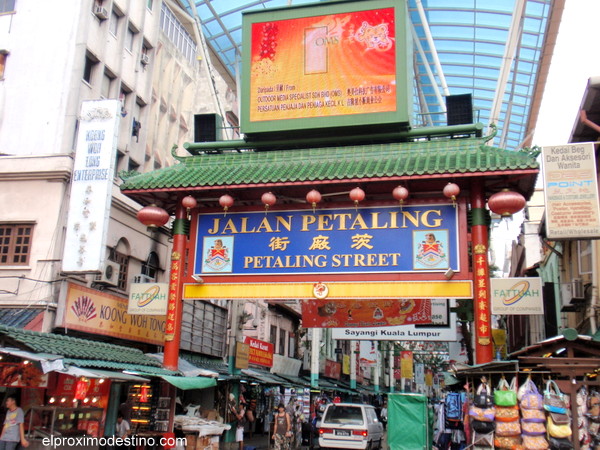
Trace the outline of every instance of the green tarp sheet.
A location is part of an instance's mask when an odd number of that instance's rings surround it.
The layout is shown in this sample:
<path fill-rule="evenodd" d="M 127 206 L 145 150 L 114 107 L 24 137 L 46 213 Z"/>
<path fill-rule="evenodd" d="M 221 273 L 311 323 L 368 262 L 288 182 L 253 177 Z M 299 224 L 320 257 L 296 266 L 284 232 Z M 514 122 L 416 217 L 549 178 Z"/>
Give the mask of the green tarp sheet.
<path fill-rule="evenodd" d="M 216 380 L 213 378 L 197 376 L 199 377 L 188 377 L 168 376 L 164 375 L 166 376 L 161 376 L 161 378 L 180 389 L 184 390 L 197 389 L 202 389 L 212 387 L 217 385 Z"/>
<path fill-rule="evenodd" d="M 432 448 L 432 417 L 426 396 L 419 394 L 390 394 L 388 396 L 388 422 L 387 426 L 388 438 L 389 450 L 428 450 Z"/>

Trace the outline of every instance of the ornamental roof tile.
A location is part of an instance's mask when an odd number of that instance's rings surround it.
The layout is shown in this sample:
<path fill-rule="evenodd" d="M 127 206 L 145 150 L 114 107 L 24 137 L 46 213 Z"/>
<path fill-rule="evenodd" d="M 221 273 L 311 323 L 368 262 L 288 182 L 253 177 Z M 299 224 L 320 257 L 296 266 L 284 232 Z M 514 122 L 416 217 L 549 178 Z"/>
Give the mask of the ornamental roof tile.
<path fill-rule="evenodd" d="M 125 369 L 130 368 L 134 365 L 144 366 L 145 369 L 160 368 L 160 362 L 155 359 L 144 354 L 141 350 L 123 346 L 49 333 L 36 332 L 8 326 L 0 325 L 0 336 L 8 337 L 26 347 L 32 351 L 42 353 L 51 353 L 65 357 L 65 361 L 71 359 L 70 363 L 77 364 L 83 360 L 94 361 L 97 367 L 122 368 L 118 365 L 122 364 Z"/>
<path fill-rule="evenodd" d="M 268 151 L 257 152 L 249 151 L 203 154 L 181 158 L 179 164 L 147 173 L 134 175 L 124 179 L 121 189 L 127 191 L 246 185 L 269 183 L 290 183 L 312 181 L 346 180 L 370 178 L 403 177 L 470 174 L 522 170 L 536 170 L 540 167 L 534 156 L 525 152 L 511 151 L 485 145 L 485 138 L 467 138 L 463 139 L 443 139 L 350 146 Z"/>

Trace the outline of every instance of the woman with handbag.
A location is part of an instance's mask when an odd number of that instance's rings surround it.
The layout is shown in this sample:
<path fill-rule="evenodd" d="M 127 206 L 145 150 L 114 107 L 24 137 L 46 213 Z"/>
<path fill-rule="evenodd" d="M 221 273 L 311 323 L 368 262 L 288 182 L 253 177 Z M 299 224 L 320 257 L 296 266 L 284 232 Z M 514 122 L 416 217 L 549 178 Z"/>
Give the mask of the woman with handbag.
<path fill-rule="evenodd" d="M 292 435 L 292 423 L 289 414 L 285 411 L 285 407 L 283 403 L 278 404 L 278 411 L 275 415 L 274 422 L 274 430 L 272 438 L 274 441 L 274 448 L 277 450 L 290 450 L 290 443 Z"/>

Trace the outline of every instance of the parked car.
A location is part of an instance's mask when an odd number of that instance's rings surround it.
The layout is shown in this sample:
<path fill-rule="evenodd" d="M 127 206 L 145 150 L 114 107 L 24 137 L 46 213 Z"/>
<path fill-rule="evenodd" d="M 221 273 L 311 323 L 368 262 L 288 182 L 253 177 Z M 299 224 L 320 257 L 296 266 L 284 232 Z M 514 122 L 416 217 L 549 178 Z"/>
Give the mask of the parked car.
<path fill-rule="evenodd" d="M 382 442 L 384 434 L 383 426 L 378 418 L 374 407 L 370 405 L 346 403 L 328 404 L 319 426 L 319 445 L 321 449 L 353 449 L 370 450 L 382 448 Z"/>

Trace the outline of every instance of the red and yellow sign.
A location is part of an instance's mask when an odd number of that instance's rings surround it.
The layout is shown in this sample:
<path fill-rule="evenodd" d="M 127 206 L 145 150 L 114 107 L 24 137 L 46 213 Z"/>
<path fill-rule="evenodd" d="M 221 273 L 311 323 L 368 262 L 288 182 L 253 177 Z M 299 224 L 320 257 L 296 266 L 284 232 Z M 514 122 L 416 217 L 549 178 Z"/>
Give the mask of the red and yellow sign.
<path fill-rule="evenodd" d="M 270 343 L 256 339 L 245 336 L 244 339 L 244 343 L 249 345 L 249 351 L 248 362 L 251 364 L 259 365 L 267 367 L 272 367 L 273 363 L 274 345 Z"/>
<path fill-rule="evenodd" d="M 335 379 L 340 379 L 342 370 L 342 364 L 338 362 L 332 360 L 326 359 L 324 369 L 324 376 Z"/>
<path fill-rule="evenodd" d="M 73 284 L 69 284 L 62 323 L 65 328 L 96 334 L 160 345 L 164 344 L 165 316 L 152 316 L 132 315 L 128 314 L 128 299 L 109 294 Z"/>
<path fill-rule="evenodd" d="M 429 299 L 360 300 L 341 300 L 316 299 L 312 300 L 304 300 L 302 304 L 303 320 L 303 326 L 307 328 L 371 327 L 401 325 L 430 324 L 432 320 L 431 303 Z"/>
<path fill-rule="evenodd" d="M 401 377 L 407 379 L 412 379 L 414 374 L 413 369 L 413 351 L 401 351 L 400 362 Z"/>

